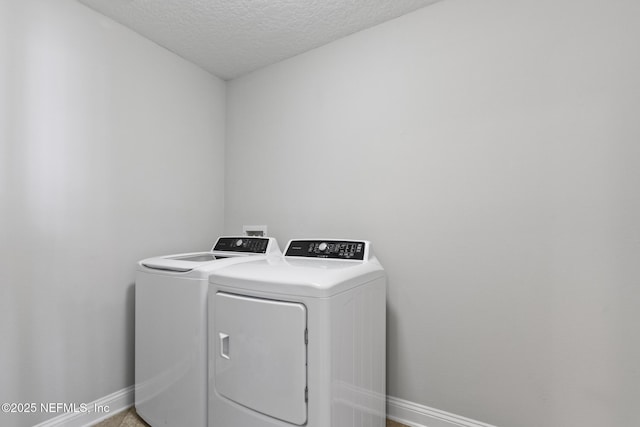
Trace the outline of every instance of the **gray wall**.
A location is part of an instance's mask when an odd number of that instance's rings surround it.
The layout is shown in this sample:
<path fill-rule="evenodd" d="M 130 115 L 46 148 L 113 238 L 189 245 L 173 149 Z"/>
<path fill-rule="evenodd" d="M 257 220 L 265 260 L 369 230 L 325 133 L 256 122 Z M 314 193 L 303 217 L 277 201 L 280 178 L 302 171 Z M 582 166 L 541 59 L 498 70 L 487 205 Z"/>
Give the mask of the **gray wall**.
<path fill-rule="evenodd" d="M 206 250 L 223 230 L 223 188 L 225 105 L 225 83 L 72 0 L 0 0 L 0 233 L 0 402 L 90 402 L 133 384 L 133 287 L 135 262 L 141 258 L 175 251 Z M 0 413 L 1 426 L 30 426 L 56 413 L 18 416 Z"/>
<path fill-rule="evenodd" d="M 448 0 L 230 82 L 228 87 L 225 228 L 227 233 L 238 232 L 243 224 L 268 224 L 270 232 L 284 244 L 289 237 L 333 236 L 371 239 L 388 273 L 388 393 L 393 396 L 504 427 L 588 427 L 640 425 L 640 333 L 640 309 L 640 78 L 640 3 L 633 1 L 528 0 Z"/>

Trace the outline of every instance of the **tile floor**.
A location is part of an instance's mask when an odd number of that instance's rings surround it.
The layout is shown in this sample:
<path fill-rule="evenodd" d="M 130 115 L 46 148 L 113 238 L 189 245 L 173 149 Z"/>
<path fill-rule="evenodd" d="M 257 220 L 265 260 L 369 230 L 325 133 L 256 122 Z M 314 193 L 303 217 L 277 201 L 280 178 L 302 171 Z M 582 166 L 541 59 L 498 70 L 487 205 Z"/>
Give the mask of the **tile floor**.
<path fill-rule="evenodd" d="M 147 423 L 142 420 L 136 413 L 134 408 L 121 412 L 93 426 L 96 427 L 150 427 Z M 406 426 L 387 419 L 386 427 L 408 427 Z"/>

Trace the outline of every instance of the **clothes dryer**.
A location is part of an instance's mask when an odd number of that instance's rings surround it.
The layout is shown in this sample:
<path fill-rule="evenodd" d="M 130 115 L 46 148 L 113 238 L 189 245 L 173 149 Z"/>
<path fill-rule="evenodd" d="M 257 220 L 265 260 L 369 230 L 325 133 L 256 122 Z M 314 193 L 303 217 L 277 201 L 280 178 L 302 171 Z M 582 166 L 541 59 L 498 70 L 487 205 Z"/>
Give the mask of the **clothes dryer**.
<path fill-rule="evenodd" d="M 215 270 L 210 276 L 209 305 L 209 427 L 282 427 L 294 425 L 313 427 L 383 427 L 385 423 L 385 373 L 386 275 L 367 240 L 304 239 L 290 241 L 284 256 L 252 261 Z"/>
<path fill-rule="evenodd" d="M 242 237 L 220 237 L 210 251 L 163 256 L 143 260 L 138 263 L 135 288 L 135 405 L 137 413 L 153 427 L 203 427 L 207 425 L 207 305 L 208 278 L 212 271 L 222 267 L 281 254 L 276 240 L 272 238 Z"/>

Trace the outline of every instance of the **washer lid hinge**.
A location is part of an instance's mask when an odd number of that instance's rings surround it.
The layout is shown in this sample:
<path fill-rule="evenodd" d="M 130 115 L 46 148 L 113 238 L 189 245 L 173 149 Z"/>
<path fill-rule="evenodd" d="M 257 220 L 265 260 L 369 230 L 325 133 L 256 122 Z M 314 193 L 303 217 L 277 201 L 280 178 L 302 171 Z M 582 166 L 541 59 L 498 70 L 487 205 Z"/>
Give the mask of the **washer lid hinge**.
<path fill-rule="evenodd" d="M 305 403 L 308 402 L 308 387 L 305 387 Z"/>
<path fill-rule="evenodd" d="M 305 345 L 308 344 L 308 329 L 305 329 L 304 335 L 304 339 Z"/>

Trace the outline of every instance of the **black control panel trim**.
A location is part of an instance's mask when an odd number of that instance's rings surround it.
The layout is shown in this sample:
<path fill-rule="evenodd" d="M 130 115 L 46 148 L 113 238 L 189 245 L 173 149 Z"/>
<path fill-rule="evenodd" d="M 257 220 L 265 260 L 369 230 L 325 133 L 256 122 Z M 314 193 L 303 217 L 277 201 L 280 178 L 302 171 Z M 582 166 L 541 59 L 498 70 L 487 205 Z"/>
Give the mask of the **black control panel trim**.
<path fill-rule="evenodd" d="M 341 259 L 346 260 L 364 260 L 365 250 L 366 245 L 364 241 L 338 240 L 292 240 L 286 250 L 285 256 L 291 256 L 317 258 Z"/>
<path fill-rule="evenodd" d="M 269 238 L 241 237 L 226 237 L 224 238 L 219 238 L 212 250 L 217 251 L 250 253 L 262 254 L 266 252 L 269 241 Z"/>

